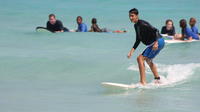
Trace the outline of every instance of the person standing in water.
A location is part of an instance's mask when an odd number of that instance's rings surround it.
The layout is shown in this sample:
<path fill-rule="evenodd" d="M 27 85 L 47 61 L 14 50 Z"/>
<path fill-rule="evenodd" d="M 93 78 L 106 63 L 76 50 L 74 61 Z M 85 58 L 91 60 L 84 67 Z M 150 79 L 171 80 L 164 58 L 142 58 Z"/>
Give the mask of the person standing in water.
<path fill-rule="evenodd" d="M 151 25 L 147 22 L 143 20 L 139 19 L 139 13 L 137 9 L 135 8 L 134 8 L 129 11 L 129 15 L 130 21 L 134 23 L 134 27 L 136 32 L 136 39 L 135 43 L 133 47 L 128 54 L 128 58 L 130 59 L 132 55 L 140 43 L 141 42 L 147 46 L 147 47 L 143 52 L 143 53 L 138 56 L 137 59 L 139 69 L 140 73 L 140 82 L 142 85 L 146 85 L 145 67 L 145 63 L 144 62 L 146 61 L 150 68 L 153 73 L 155 79 L 157 83 L 159 83 L 160 77 L 157 71 L 157 67 L 156 66 L 153 62 L 153 58 L 154 59 L 156 55 L 158 55 L 160 51 L 164 48 L 165 43 L 164 40 L 157 29 Z"/>
<path fill-rule="evenodd" d="M 81 16 L 78 16 L 76 20 L 77 21 L 78 27 L 76 31 L 77 32 L 87 32 L 88 30 L 87 29 L 87 25 L 81 21 L 83 21 L 83 20 Z"/>
<path fill-rule="evenodd" d="M 49 20 L 46 25 L 46 28 L 50 31 L 54 33 L 59 32 L 68 32 L 69 30 L 67 28 L 63 27 L 63 23 L 59 20 L 56 20 L 56 16 L 54 14 L 50 14 L 49 16 Z"/>

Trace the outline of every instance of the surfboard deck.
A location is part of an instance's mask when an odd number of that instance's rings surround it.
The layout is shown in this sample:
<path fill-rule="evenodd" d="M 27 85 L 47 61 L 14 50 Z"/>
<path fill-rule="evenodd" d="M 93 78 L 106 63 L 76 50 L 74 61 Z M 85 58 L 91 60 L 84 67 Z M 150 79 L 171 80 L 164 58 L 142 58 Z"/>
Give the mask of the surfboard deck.
<path fill-rule="evenodd" d="M 38 26 L 40 27 L 36 27 L 36 31 L 39 32 L 52 32 L 50 31 L 45 27 L 42 27 Z"/>
<path fill-rule="evenodd" d="M 170 40 L 174 38 L 174 36 L 169 36 L 166 34 L 161 34 L 162 36 L 163 37 L 168 40 L 170 39 Z"/>
<path fill-rule="evenodd" d="M 177 40 L 165 40 L 165 42 L 170 44 L 177 43 L 188 43 L 198 41 L 200 40 L 193 40 L 189 41 Z"/>
<path fill-rule="evenodd" d="M 134 84 L 129 84 L 131 85 L 118 83 L 106 82 L 102 82 L 101 85 L 106 88 L 110 88 L 113 89 L 111 88 L 124 89 L 131 89 L 136 88 L 136 85 Z"/>
<path fill-rule="evenodd" d="M 38 26 L 37 28 L 36 26 L 36 30 L 35 28 L 36 32 L 50 32 L 54 33 L 46 28 L 47 27 Z M 72 29 L 70 29 L 69 32 L 76 32 L 76 30 Z M 66 32 L 67 32 L 67 31 L 66 30 Z"/>

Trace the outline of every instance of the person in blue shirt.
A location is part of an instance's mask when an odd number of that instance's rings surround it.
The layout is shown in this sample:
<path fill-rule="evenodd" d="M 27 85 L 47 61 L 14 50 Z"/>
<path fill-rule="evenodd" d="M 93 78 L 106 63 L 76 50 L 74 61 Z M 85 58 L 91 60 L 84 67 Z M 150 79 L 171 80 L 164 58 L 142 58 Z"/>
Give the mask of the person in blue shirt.
<path fill-rule="evenodd" d="M 195 25 L 196 23 L 196 19 L 192 17 L 193 18 L 190 18 L 189 24 L 190 24 L 192 32 L 194 32 L 194 33 L 199 35 L 198 29 Z"/>
<path fill-rule="evenodd" d="M 78 28 L 76 31 L 77 32 L 87 32 L 88 30 L 87 29 L 87 25 L 81 21 L 83 21 L 83 20 L 81 16 L 78 16 L 76 20 L 77 20 Z"/>
<path fill-rule="evenodd" d="M 181 19 L 180 22 L 180 27 L 183 29 L 181 30 L 182 38 L 180 39 L 184 40 L 185 39 L 189 40 L 196 39 L 194 40 L 199 40 L 199 35 L 193 32 L 191 28 L 187 27 L 187 23 L 185 19 Z"/>

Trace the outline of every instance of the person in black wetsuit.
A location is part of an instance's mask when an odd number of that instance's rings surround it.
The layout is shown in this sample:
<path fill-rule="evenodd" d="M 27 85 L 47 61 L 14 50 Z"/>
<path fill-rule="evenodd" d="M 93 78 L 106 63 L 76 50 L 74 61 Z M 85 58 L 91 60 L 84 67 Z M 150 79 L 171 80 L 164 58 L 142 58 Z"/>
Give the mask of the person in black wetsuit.
<path fill-rule="evenodd" d="M 159 83 L 160 77 L 157 71 L 157 67 L 156 66 L 153 62 L 152 59 L 163 49 L 165 44 L 164 40 L 157 29 L 149 24 L 149 23 L 143 20 L 139 19 L 138 15 L 139 13 L 137 9 L 135 8 L 134 8 L 129 11 L 129 17 L 131 21 L 131 22 L 135 23 L 134 27 L 136 32 L 136 39 L 135 43 L 133 47 L 128 54 L 128 58 L 132 58 L 131 57 L 133 53 L 140 43 L 141 42 L 147 46 L 147 47 L 143 52 L 143 53 L 138 56 L 137 59 L 138 64 L 140 73 L 140 82 L 143 86 L 144 85 L 146 84 L 145 67 L 144 62 L 146 61 L 154 75 L 155 79 L 156 82 Z"/>
<path fill-rule="evenodd" d="M 175 29 L 173 23 L 174 22 L 170 19 L 166 20 L 166 24 L 165 22 L 166 25 L 162 27 L 161 32 L 161 34 L 167 34 L 169 36 L 175 36 Z"/>
<path fill-rule="evenodd" d="M 50 31 L 54 33 L 59 32 L 68 32 L 69 30 L 67 28 L 63 27 L 63 25 L 61 21 L 60 20 L 56 20 L 56 16 L 54 14 L 50 14 L 49 17 L 49 21 L 47 23 L 46 28 Z"/>

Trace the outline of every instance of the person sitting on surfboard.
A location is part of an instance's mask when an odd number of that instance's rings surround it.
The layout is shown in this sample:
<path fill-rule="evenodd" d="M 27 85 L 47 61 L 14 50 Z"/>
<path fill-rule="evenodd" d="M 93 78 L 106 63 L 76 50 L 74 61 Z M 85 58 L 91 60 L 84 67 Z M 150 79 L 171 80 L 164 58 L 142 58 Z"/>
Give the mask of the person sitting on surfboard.
<path fill-rule="evenodd" d="M 191 17 L 189 22 L 192 32 L 199 35 L 198 29 L 195 25 L 196 23 L 196 19 L 192 17 L 192 19 Z"/>
<path fill-rule="evenodd" d="M 158 83 L 160 79 L 160 78 L 159 74 L 158 74 L 156 65 L 153 63 L 153 59 L 154 59 L 156 55 L 158 55 L 160 51 L 164 48 L 165 43 L 164 40 L 157 29 L 151 25 L 146 21 L 139 19 L 139 13 L 137 9 L 135 8 L 134 8 L 129 11 L 129 15 L 130 21 L 134 23 L 134 27 L 136 32 L 136 40 L 133 47 L 128 54 L 128 58 L 132 58 L 131 57 L 133 53 L 136 49 L 140 43 L 141 42 L 147 46 L 147 47 L 143 52 L 143 53 L 138 56 L 137 59 L 138 64 L 140 73 L 140 82 L 142 85 L 146 85 L 145 67 L 144 62 L 146 61 L 150 68 L 153 73 L 154 77 L 154 78 Z"/>
<path fill-rule="evenodd" d="M 121 31 L 123 30 L 114 30 L 116 31 L 109 30 L 106 28 L 104 28 L 100 29 L 97 23 L 97 19 L 96 18 L 92 18 L 92 22 L 91 20 L 92 25 L 90 30 L 88 31 L 93 32 L 107 32 L 120 33 L 124 33 L 128 32 L 125 30 Z"/>
<path fill-rule="evenodd" d="M 49 16 L 49 20 L 46 25 L 47 30 L 48 30 L 55 33 L 58 32 L 68 32 L 69 30 L 67 28 L 63 27 L 63 25 L 61 21 L 60 20 L 56 20 L 56 16 L 54 14 L 50 14 Z"/>
<path fill-rule="evenodd" d="M 76 20 L 77 20 L 78 28 L 76 31 L 77 32 L 87 32 L 88 30 L 87 29 L 87 25 L 81 21 L 83 21 L 83 20 L 81 16 L 78 16 Z"/>
<path fill-rule="evenodd" d="M 180 39 L 182 40 L 186 39 L 189 40 L 196 39 L 194 40 L 199 40 L 199 35 L 193 32 L 191 28 L 187 27 L 187 23 L 185 19 L 181 19 L 179 23 L 180 23 L 180 27 L 182 28 L 181 32 L 181 36 Z"/>

